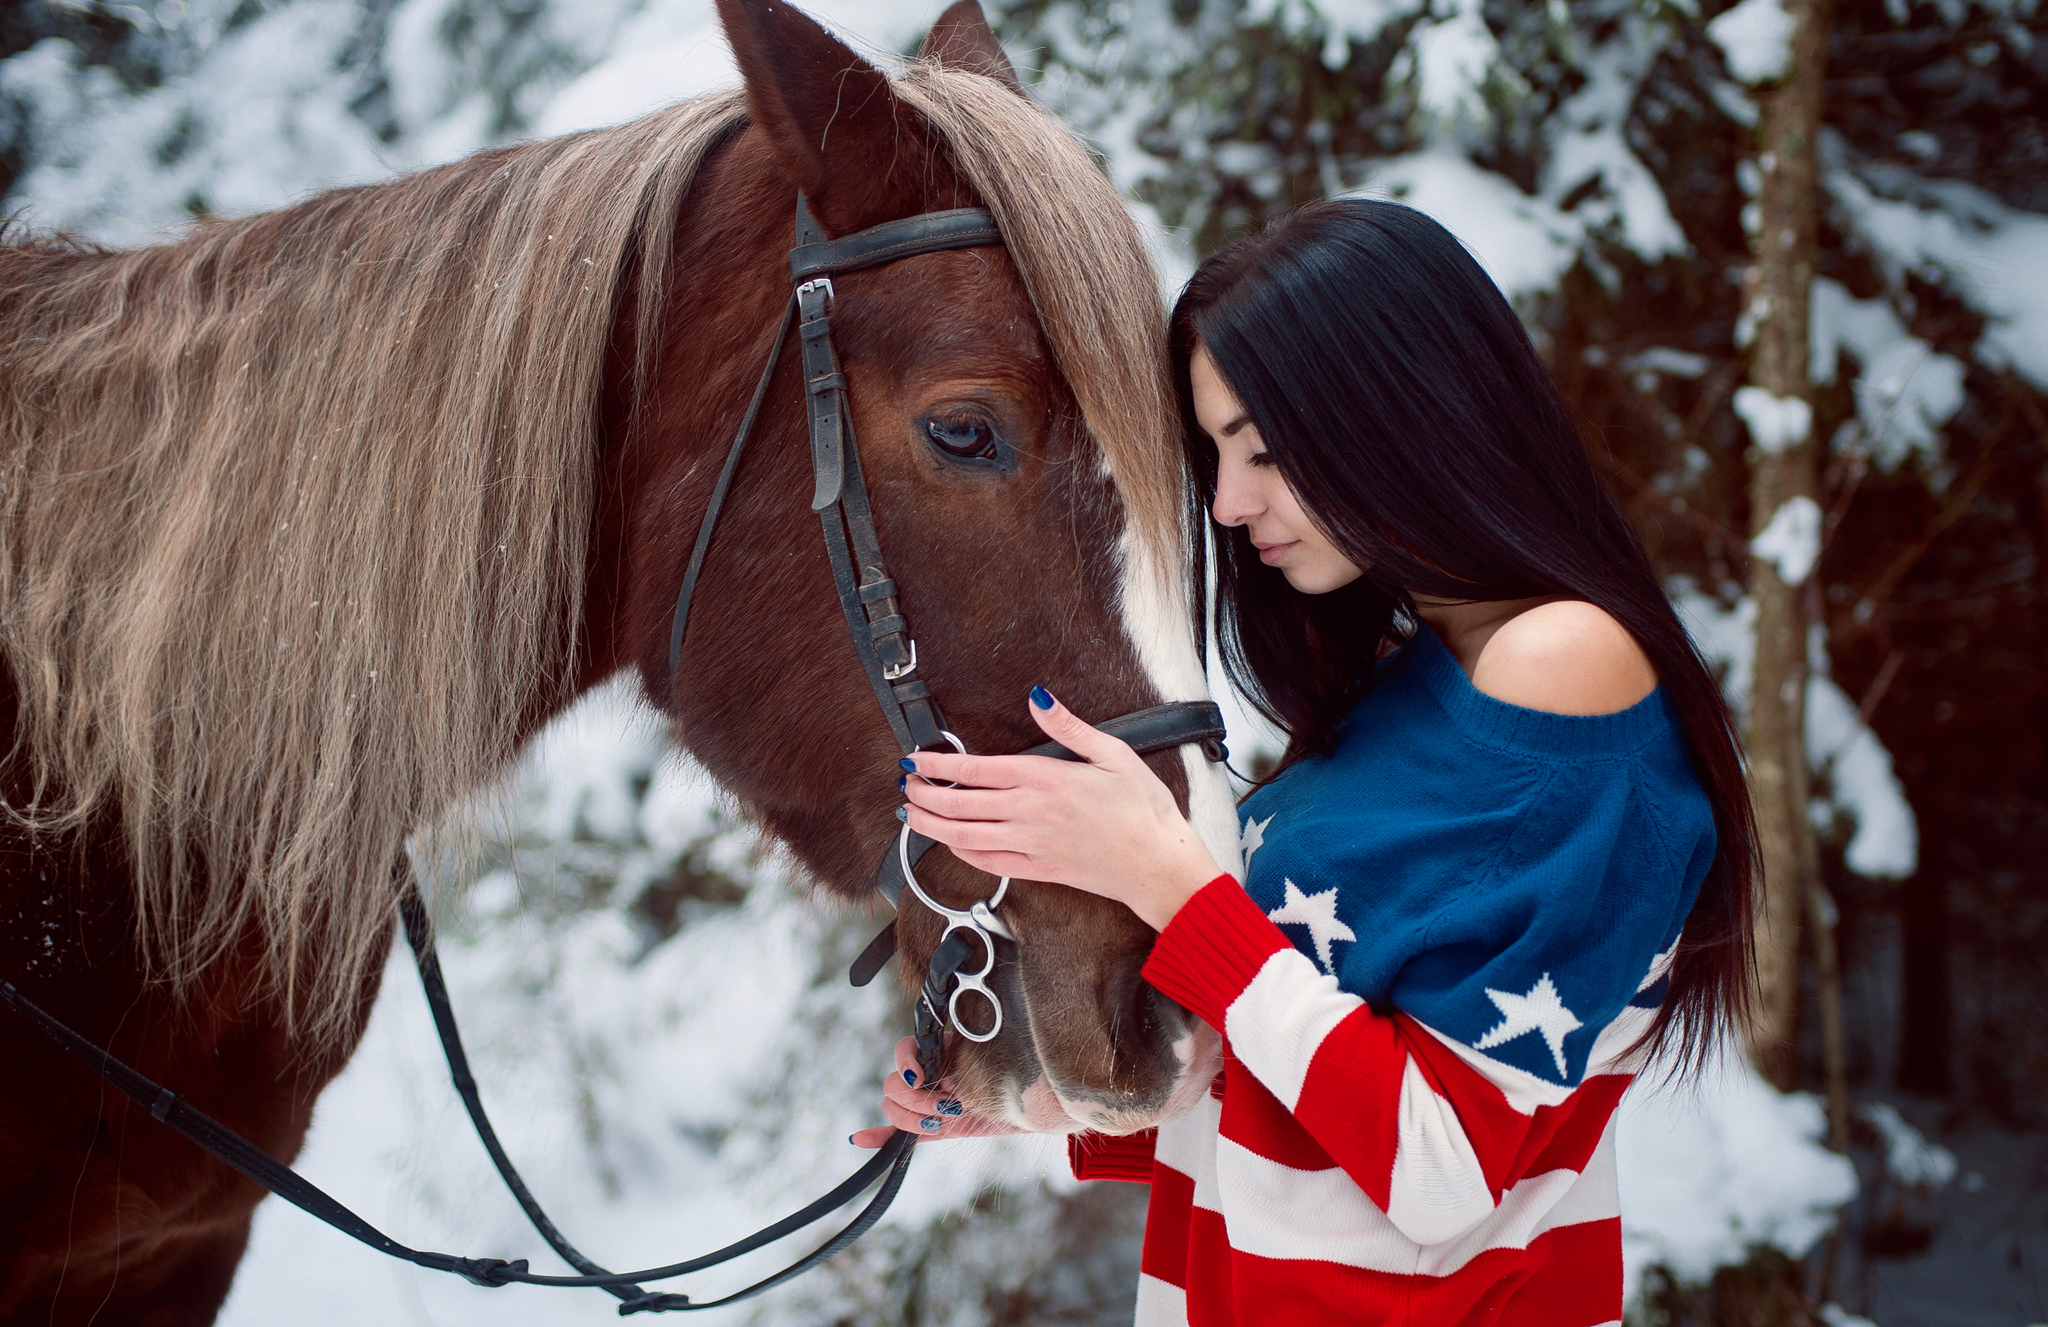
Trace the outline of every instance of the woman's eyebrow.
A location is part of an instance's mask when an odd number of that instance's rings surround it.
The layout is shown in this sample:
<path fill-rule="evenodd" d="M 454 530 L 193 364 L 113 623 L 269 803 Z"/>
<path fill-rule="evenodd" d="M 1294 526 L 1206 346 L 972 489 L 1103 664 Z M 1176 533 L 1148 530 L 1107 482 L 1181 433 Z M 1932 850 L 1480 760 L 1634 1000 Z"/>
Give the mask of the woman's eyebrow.
<path fill-rule="evenodd" d="M 1250 423 L 1248 413 L 1240 413 L 1222 427 L 1214 436 L 1221 437 L 1230 437 L 1235 435 Z"/>

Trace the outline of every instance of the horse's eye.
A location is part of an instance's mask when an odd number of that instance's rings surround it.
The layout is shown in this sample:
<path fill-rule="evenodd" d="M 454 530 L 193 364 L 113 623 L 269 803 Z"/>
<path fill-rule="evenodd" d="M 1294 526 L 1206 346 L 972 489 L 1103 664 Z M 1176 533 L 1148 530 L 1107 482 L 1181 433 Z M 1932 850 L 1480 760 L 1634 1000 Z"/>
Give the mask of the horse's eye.
<path fill-rule="evenodd" d="M 997 459 L 999 455 L 994 429 L 985 421 L 971 417 L 935 417 L 926 421 L 926 432 L 935 445 L 949 455 L 965 459 Z"/>

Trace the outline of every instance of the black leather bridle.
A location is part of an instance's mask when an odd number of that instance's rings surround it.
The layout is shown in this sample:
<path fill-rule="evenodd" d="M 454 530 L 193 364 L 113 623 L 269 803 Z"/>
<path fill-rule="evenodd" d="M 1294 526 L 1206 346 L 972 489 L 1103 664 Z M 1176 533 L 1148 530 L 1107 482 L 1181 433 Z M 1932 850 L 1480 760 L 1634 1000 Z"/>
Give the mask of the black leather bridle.
<path fill-rule="evenodd" d="M 2 980 L 0 1000 L 164 1123 L 263 1188 L 374 1249 L 425 1268 L 454 1273 L 485 1287 L 520 1284 L 603 1289 L 620 1299 L 618 1314 L 706 1309 L 743 1301 L 794 1277 L 850 1245 L 884 1215 L 904 1179 L 917 1137 L 901 1131 L 831 1193 L 771 1226 L 708 1255 L 664 1266 L 614 1274 L 591 1261 L 566 1240 L 532 1195 L 495 1134 L 468 1066 L 426 913 L 406 864 L 396 874 L 401 916 L 455 1086 L 496 1169 L 543 1239 L 581 1275 L 534 1275 L 525 1259 L 470 1258 L 410 1248 L 395 1241 L 294 1171 L 50 1015 Z M 831 335 L 832 277 L 920 254 L 1003 243 L 992 216 L 986 209 L 955 209 L 893 221 L 835 240 L 826 238 L 800 194 L 790 268 L 793 290 L 759 380 L 713 490 L 681 584 L 671 635 L 670 688 L 676 685 L 692 599 L 718 520 L 794 321 L 800 336 L 815 486 L 811 507 L 820 514 L 836 587 L 855 649 L 893 734 L 904 754 L 959 741 L 948 733 L 938 706 L 917 674 L 917 646 L 884 563 L 852 430 L 847 385 Z M 789 1266 L 733 1294 L 698 1304 L 684 1294 L 646 1291 L 640 1284 L 709 1269 L 808 1227 L 857 1198 L 879 1180 L 881 1186 L 856 1218 L 822 1245 Z M 1153 706 L 1100 724 L 1143 754 L 1198 742 L 1213 761 L 1224 760 L 1222 713 L 1211 702 L 1177 702 Z M 932 956 L 918 1003 L 914 1031 L 925 1082 L 937 1082 L 943 1059 L 944 1015 L 961 969 L 974 955 L 968 927 L 949 929 Z M 893 908 L 932 841 L 905 829 L 889 848 L 877 873 L 877 889 Z M 897 947 L 893 921 L 858 958 L 850 975 L 857 986 L 870 982 Z M 985 973 L 993 968 L 1006 932 L 980 929 Z M 1027 754 L 1080 759 L 1058 743 L 1044 743 Z"/>

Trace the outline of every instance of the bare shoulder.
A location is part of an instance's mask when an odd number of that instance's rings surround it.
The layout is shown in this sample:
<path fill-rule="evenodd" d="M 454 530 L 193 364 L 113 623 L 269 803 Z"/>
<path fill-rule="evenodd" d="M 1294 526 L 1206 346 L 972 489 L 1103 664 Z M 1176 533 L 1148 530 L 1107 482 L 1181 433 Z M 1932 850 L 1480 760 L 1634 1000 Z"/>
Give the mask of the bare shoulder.
<path fill-rule="evenodd" d="M 1651 693 L 1659 683 L 1654 668 L 1635 639 L 1607 611 L 1585 601 L 1557 601 L 1532 608 L 1505 622 L 1486 643 L 1472 672 L 1474 688 L 1496 699 L 1525 708 L 1567 715 L 1602 715 L 1627 709 Z"/>

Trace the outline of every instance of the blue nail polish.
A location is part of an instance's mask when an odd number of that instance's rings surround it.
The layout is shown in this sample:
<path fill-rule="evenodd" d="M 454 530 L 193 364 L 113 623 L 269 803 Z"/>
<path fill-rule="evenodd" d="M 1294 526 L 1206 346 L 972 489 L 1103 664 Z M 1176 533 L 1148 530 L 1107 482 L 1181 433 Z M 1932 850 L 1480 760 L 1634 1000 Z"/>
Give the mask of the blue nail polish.
<path fill-rule="evenodd" d="M 907 757 L 899 758 L 899 768 L 904 771 L 912 773 L 916 772 L 917 767 L 914 759 Z"/>
<path fill-rule="evenodd" d="M 1031 703 L 1037 708 L 1044 711 L 1049 711 L 1054 705 L 1054 699 L 1050 692 L 1040 685 L 1033 685 L 1030 694 Z"/>
<path fill-rule="evenodd" d="M 848 1141 L 851 1145 L 855 1143 L 855 1136 L 849 1133 L 848 1137 Z"/>
<path fill-rule="evenodd" d="M 919 1079 L 916 1071 L 912 1069 L 904 1069 L 902 1073 L 903 1078 L 907 1085 L 914 1087 Z"/>
<path fill-rule="evenodd" d="M 962 1103 L 957 1100 L 949 1099 L 938 1102 L 936 1108 L 940 1114 L 947 1116 L 960 1116 L 963 1112 Z"/>
<path fill-rule="evenodd" d="M 896 810 L 896 816 L 900 822 L 907 823 L 908 808 L 900 805 Z"/>
<path fill-rule="evenodd" d="M 943 1126 L 943 1121 L 934 1116 L 927 1116 L 920 1119 L 920 1128 L 928 1133 L 937 1133 Z"/>
<path fill-rule="evenodd" d="M 907 775 L 899 777 L 898 783 L 899 791 L 907 792 Z"/>

